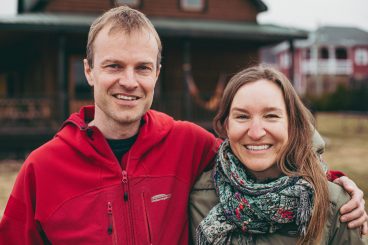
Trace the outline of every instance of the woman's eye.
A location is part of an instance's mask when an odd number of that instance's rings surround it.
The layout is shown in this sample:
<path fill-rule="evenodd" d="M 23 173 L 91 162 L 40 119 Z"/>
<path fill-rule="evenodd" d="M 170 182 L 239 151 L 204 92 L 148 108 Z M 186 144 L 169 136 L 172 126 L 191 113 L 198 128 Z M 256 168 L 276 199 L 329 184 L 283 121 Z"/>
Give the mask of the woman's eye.
<path fill-rule="evenodd" d="M 241 115 L 236 115 L 236 118 L 239 119 L 247 119 L 250 117 L 248 115 L 240 114 Z"/>
<path fill-rule="evenodd" d="M 280 116 L 276 114 L 268 114 L 264 117 L 269 118 L 280 118 Z"/>

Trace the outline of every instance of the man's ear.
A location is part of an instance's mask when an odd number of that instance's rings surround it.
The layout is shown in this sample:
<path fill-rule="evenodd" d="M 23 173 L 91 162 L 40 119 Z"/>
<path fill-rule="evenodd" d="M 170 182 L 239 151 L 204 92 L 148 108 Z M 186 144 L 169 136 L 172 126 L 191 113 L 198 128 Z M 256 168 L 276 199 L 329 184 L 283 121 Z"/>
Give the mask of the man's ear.
<path fill-rule="evenodd" d="M 84 59 L 83 61 L 84 65 L 84 70 L 85 76 L 89 85 L 92 87 L 94 86 L 94 81 L 92 71 L 92 69 L 89 64 L 87 60 L 88 59 Z"/>

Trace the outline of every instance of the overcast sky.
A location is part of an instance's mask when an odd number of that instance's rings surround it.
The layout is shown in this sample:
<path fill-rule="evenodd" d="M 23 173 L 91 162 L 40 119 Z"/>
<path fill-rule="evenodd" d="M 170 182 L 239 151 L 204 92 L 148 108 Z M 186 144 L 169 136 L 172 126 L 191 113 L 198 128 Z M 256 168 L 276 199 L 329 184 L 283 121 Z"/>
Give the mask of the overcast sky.
<path fill-rule="evenodd" d="M 258 19 L 259 23 L 268 23 L 300 28 L 308 30 L 313 30 L 322 25 L 332 25 L 351 26 L 358 27 L 368 32 L 368 0 L 262 0 L 268 7 L 268 11 L 258 15 Z"/>
<path fill-rule="evenodd" d="M 12 15 L 16 14 L 17 6 L 17 0 L 0 0 L 0 15 Z"/>

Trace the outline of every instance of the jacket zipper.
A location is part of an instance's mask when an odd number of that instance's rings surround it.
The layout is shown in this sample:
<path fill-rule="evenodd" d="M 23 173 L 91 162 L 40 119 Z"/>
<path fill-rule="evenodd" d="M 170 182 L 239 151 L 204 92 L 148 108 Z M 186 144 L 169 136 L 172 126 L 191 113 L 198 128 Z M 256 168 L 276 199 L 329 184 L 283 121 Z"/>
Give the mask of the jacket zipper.
<path fill-rule="evenodd" d="M 130 244 L 135 244 L 134 241 L 134 231 L 133 224 L 134 226 L 132 214 L 133 211 L 131 210 L 129 197 L 128 186 L 128 175 L 126 170 L 123 170 L 122 173 L 123 194 L 123 198 L 125 203 L 126 203 L 125 208 L 125 213 L 128 215 L 125 215 L 125 218 L 128 217 L 129 228 L 130 232 L 127 233 L 127 239 L 131 240 L 131 243 L 127 243 Z"/>
<path fill-rule="evenodd" d="M 108 202 L 107 215 L 108 213 L 108 226 L 107 231 L 109 235 L 111 235 L 113 230 L 112 212 L 112 207 L 111 202 Z"/>
<path fill-rule="evenodd" d="M 114 233 L 114 223 L 113 214 L 112 203 L 110 202 L 107 203 L 107 208 L 108 222 L 107 233 L 112 236 L 112 240 L 113 244 L 119 244 L 117 243 L 116 230 Z"/>

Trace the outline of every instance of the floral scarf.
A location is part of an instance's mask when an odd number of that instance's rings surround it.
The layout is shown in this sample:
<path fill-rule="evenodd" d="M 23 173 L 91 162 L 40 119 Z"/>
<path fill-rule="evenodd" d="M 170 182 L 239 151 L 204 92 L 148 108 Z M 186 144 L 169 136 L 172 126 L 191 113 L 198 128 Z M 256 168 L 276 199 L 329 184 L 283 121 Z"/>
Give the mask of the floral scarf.
<path fill-rule="evenodd" d="M 210 211 L 206 218 L 202 221 L 197 229 L 197 244 L 229 244 L 232 239 L 237 239 L 240 244 L 250 244 L 252 240 L 252 235 L 260 234 L 273 233 L 287 228 L 288 235 L 304 235 L 311 215 L 313 199 L 313 189 L 310 183 L 300 177 L 281 176 L 277 179 L 267 183 L 256 183 L 254 179 L 250 178 L 243 165 L 232 152 L 228 140 L 225 140 L 220 147 L 216 160 L 216 164 L 214 172 L 214 181 L 217 193 L 219 197 L 219 203 L 214 207 Z"/>

